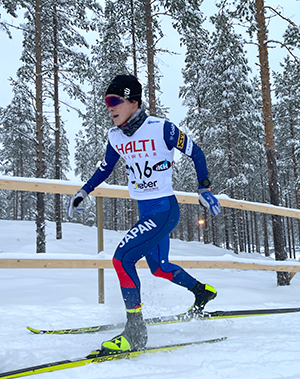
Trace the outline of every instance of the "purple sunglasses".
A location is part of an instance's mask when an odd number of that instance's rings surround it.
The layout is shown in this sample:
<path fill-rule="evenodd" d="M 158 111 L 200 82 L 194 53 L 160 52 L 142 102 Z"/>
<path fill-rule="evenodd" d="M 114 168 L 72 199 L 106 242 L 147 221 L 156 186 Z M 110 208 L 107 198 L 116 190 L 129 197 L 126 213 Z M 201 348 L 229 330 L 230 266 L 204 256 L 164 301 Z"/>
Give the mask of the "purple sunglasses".
<path fill-rule="evenodd" d="M 104 99 L 106 103 L 107 107 L 113 107 L 118 105 L 122 103 L 124 103 L 124 99 L 120 97 L 114 96 L 108 96 L 104 98 Z"/>

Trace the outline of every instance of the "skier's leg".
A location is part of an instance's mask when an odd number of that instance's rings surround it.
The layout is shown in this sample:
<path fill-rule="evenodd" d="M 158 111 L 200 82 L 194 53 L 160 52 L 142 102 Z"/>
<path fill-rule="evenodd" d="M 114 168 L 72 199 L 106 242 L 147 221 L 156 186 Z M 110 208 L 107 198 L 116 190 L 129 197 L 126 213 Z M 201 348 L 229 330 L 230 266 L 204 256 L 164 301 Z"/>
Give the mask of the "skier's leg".
<path fill-rule="evenodd" d="M 153 275 L 159 277 L 167 279 L 178 285 L 191 289 L 197 282 L 195 278 L 194 278 L 178 265 L 169 262 L 169 243 L 170 245 L 169 235 L 167 235 L 159 242 L 151 252 L 146 255 L 146 259 L 150 269 Z"/>
<path fill-rule="evenodd" d="M 122 293 L 126 309 L 133 309 L 141 304 L 140 292 L 140 283 L 135 266 L 136 262 L 149 253 L 157 245 L 159 241 L 165 238 L 174 228 L 177 225 L 179 217 L 179 209 L 175 195 L 164 199 L 166 199 L 169 205 L 169 209 L 159 212 L 144 215 L 125 236 L 117 248 L 113 259 L 113 263 L 119 279 Z"/>
<path fill-rule="evenodd" d="M 146 257 L 147 262 L 153 275 L 170 280 L 170 281 L 186 288 L 195 295 L 195 301 L 191 308 L 188 311 L 190 316 L 195 317 L 199 316 L 207 303 L 216 297 L 217 293 L 214 287 L 207 284 L 204 284 L 198 281 L 179 266 L 168 261 L 169 245 L 169 236 L 166 236 Z"/>
<path fill-rule="evenodd" d="M 164 211 L 144 215 L 125 236 L 117 248 L 113 259 L 113 263 L 119 279 L 122 293 L 127 313 L 127 322 L 124 331 L 119 335 L 108 341 L 103 342 L 102 348 L 111 352 L 141 349 L 147 344 L 147 331 L 141 311 L 140 282 L 135 267 L 135 263 L 153 249 L 157 243 L 172 231 L 178 222 L 179 216 L 179 208 L 175 197 L 172 196 L 163 200 L 159 200 L 160 206 L 157 208 Z"/>

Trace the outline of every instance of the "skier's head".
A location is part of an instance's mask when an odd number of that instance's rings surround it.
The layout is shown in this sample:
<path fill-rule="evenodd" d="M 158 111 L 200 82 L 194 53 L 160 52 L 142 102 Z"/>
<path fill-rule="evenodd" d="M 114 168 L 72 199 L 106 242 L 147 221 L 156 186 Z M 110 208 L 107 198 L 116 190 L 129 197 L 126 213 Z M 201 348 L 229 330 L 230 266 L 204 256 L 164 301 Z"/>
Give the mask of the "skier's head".
<path fill-rule="evenodd" d="M 136 77 L 132 75 L 117 75 L 113 80 L 109 86 L 106 92 L 105 96 L 112 95 L 117 95 L 121 97 L 130 101 L 138 101 L 138 107 L 141 107 L 142 87 Z"/>
<path fill-rule="evenodd" d="M 127 122 L 137 111 L 141 104 L 141 86 L 135 76 L 129 75 L 117 75 L 109 86 L 106 92 L 105 102 L 108 107 L 109 112 L 112 118 L 115 125 L 120 126 L 124 126 Z"/>

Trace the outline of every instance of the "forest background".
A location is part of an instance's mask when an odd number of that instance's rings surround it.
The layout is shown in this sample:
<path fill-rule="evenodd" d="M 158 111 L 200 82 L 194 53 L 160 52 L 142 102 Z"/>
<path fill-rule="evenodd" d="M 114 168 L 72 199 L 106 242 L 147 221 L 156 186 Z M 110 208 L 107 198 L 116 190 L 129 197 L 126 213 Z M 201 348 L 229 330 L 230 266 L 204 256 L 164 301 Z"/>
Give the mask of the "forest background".
<path fill-rule="evenodd" d="M 4 84 L 0 104 L 0 173 L 13 176 L 87 180 L 94 172 L 105 151 L 108 130 L 112 125 L 103 99 L 106 86 L 118 73 L 136 74 L 144 86 L 143 104 L 149 114 L 169 118 L 202 147 L 206 156 L 214 194 L 226 194 L 232 198 L 299 208 L 299 132 L 300 84 L 299 53 L 300 42 L 299 21 L 299 1 L 278 2 L 258 0 L 254 1 L 236 0 L 230 4 L 226 0 L 214 2 L 191 0 L 150 1 L 122 0 L 117 1 L 71 0 L 1 1 L 1 41 L 6 41 L 0 63 L 13 66 L 15 71 L 0 81 L 9 80 L 10 92 Z M 213 218 L 201 208 L 193 205 L 181 205 L 181 221 L 171 236 L 185 240 L 199 240 L 236 251 L 259 252 L 267 256 L 274 252 L 277 260 L 296 257 L 295 252 L 299 247 L 300 225 L 297 220 L 224 208 L 221 216 Z M 0 219 L 37 220 L 37 252 L 46 252 L 45 221 L 56 221 L 57 239 L 63 238 L 61 223 L 71 221 L 66 218 L 67 196 L 0 190 Z M 137 204 L 134 200 L 104 199 L 105 228 L 113 230 L 127 230 L 138 217 Z M 198 187 L 191 162 L 184 156 L 176 156 L 174 167 L 174 190 L 195 192 Z M 74 221 L 94 226 L 96 219 L 95 199 L 91 198 L 85 202 L 85 212 L 77 215 Z M 125 164 L 120 161 L 107 183 L 126 185 Z M 288 284 L 288 278 L 281 274 L 278 284 Z M 198 225 L 201 218 L 205 224 Z"/>

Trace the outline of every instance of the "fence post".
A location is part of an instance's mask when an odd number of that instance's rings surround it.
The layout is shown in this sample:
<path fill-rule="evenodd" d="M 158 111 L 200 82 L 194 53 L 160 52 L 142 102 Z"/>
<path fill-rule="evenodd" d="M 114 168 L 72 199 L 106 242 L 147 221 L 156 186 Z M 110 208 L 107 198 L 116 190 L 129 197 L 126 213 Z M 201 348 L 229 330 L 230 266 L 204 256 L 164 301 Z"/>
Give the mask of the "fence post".
<path fill-rule="evenodd" d="M 296 274 L 296 272 L 292 272 L 294 273 L 290 273 L 290 281 Z M 300 262 L 300 258 L 299 257 L 298 262 Z"/>
<path fill-rule="evenodd" d="M 98 249 L 98 253 L 99 253 L 104 250 L 103 249 L 104 245 L 103 230 L 103 199 L 104 198 L 96 196 L 97 222 L 97 227 Z M 104 303 L 104 269 L 98 269 L 98 303 Z"/>

